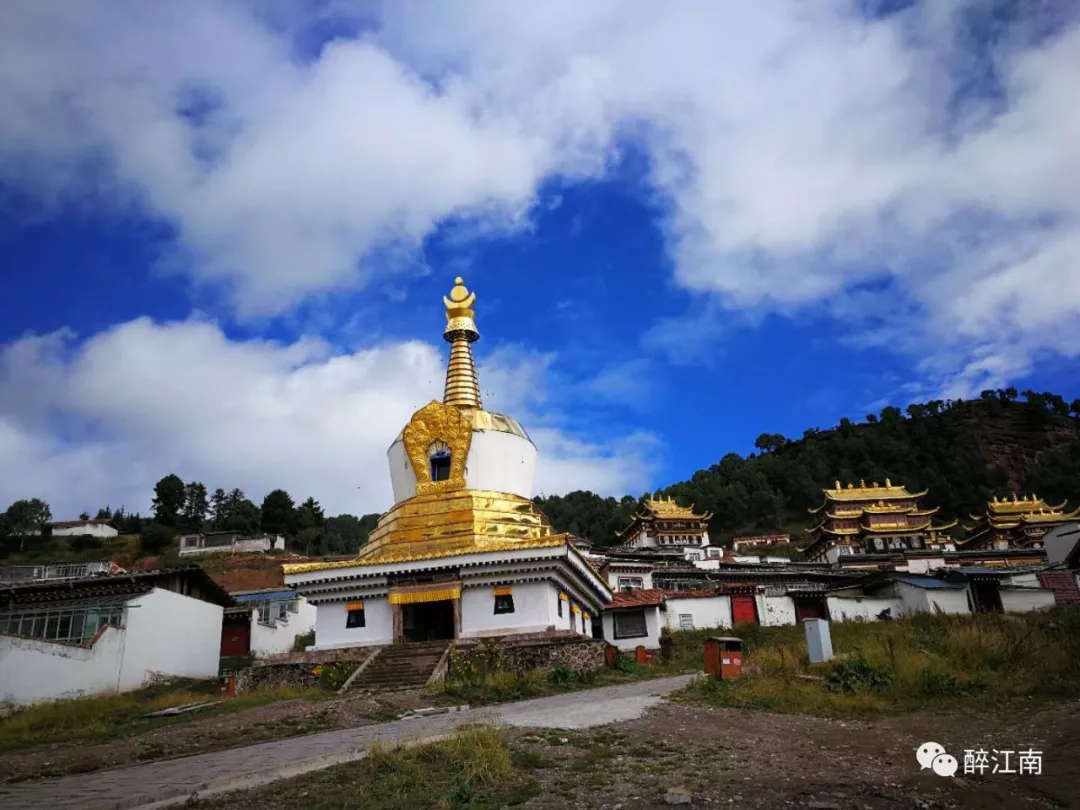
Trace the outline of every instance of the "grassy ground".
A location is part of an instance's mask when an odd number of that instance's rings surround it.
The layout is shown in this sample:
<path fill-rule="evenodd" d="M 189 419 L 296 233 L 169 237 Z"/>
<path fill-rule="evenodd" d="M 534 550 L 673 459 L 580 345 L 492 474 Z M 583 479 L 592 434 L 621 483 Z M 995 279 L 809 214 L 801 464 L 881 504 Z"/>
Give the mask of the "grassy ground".
<path fill-rule="evenodd" d="M 475 726 L 463 728 L 447 741 L 420 747 L 390 748 L 374 745 L 364 759 L 294 779 L 255 793 L 196 803 L 195 808 L 248 807 L 264 809 L 305 807 L 309 810 L 343 810 L 360 806 L 368 810 L 412 810 L 416 808 L 434 808 L 488 810 L 517 805 L 537 794 L 539 784 L 530 776 L 530 769 L 516 764 L 511 749 L 491 728 Z"/>
<path fill-rule="evenodd" d="M 303 690 L 280 688 L 261 690 L 229 698 L 222 698 L 216 681 L 171 682 L 123 694 L 54 701 L 19 709 L 0 719 L 0 754 L 42 744 L 79 740 L 88 742 L 130 736 L 164 726 L 218 714 L 232 712 L 277 701 L 293 699 L 317 699 L 326 694 L 317 689 Z M 166 708 L 221 699 L 219 705 L 188 714 L 169 717 L 145 717 L 150 713 Z"/>
<path fill-rule="evenodd" d="M 730 681 L 703 679 L 689 688 L 683 698 L 716 705 L 833 716 L 868 715 L 917 709 L 937 705 L 947 709 L 980 708 L 1017 698 L 1076 698 L 1080 690 L 1080 608 L 1061 608 L 1027 615 L 986 614 L 970 616 L 921 615 L 892 622 L 831 624 L 835 661 L 825 665 L 809 665 L 801 627 L 762 628 L 758 626 L 737 628 L 744 640 L 744 678 Z M 695 634 L 679 634 L 678 655 L 683 659 L 701 646 Z"/>

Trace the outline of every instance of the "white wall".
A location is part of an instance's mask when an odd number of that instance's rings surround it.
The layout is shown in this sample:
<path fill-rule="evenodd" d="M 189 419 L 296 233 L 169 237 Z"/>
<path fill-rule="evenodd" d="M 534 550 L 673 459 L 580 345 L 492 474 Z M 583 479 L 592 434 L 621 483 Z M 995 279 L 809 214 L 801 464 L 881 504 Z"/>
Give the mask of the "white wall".
<path fill-rule="evenodd" d="M 654 587 L 652 575 L 652 571 L 648 570 L 641 572 L 619 571 L 613 570 L 610 566 L 606 569 L 607 581 L 612 590 L 618 591 L 618 580 L 620 577 L 625 578 L 633 578 L 637 577 L 642 579 L 642 587 L 645 589 L 651 589 Z"/>
<path fill-rule="evenodd" d="M 1006 612 L 1025 612 L 1053 607 L 1055 603 L 1054 592 L 1048 589 L 1024 588 L 1008 588 L 1002 587 L 1000 591 L 1003 608 Z"/>
<path fill-rule="evenodd" d="M 671 632 L 680 631 L 680 614 L 690 614 L 693 618 L 695 629 L 718 628 L 728 628 L 732 626 L 731 605 L 730 596 L 715 596 L 707 598 L 666 598 L 666 607 L 663 613 L 663 623 Z"/>
<path fill-rule="evenodd" d="M 510 633 L 541 632 L 558 625 L 557 604 L 559 590 L 553 582 L 530 582 L 511 585 L 515 609 L 513 613 L 494 614 L 494 589 L 490 586 L 465 587 L 462 592 L 461 605 L 461 638 L 467 638 Z M 564 607 L 564 614 L 571 613 L 568 602 Z M 576 629 L 580 629 L 580 617 L 577 617 Z"/>
<path fill-rule="evenodd" d="M 880 614 L 885 610 L 890 610 L 893 619 L 900 618 L 905 612 L 904 604 L 899 597 L 827 597 L 827 602 L 829 618 L 834 621 L 877 621 Z"/>
<path fill-rule="evenodd" d="M 649 649 L 658 649 L 660 645 L 660 630 L 661 626 L 660 611 L 658 607 L 644 607 L 645 614 L 647 637 L 615 639 L 613 613 L 618 611 L 605 611 L 602 618 L 604 638 L 607 642 L 623 650 L 633 651 L 639 646 L 643 646 Z"/>
<path fill-rule="evenodd" d="M 61 528 L 55 528 L 51 531 L 53 536 L 74 536 L 89 535 L 102 538 L 114 537 L 118 536 L 118 532 L 114 527 L 104 524 L 87 524 L 73 527 Z"/>
<path fill-rule="evenodd" d="M 795 604 L 789 596 L 766 596 L 759 594 L 755 598 L 757 605 L 759 623 L 763 626 L 771 626 L 792 625 L 796 624 Z"/>
<path fill-rule="evenodd" d="M 137 688 L 158 674 L 197 678 L 217 677 L 219 668 L 223 607 L 161 589 L 156 588 L 128 603 L 122 667 L 121 688 Z"/>
<path fill-rule="evenodd" d="M 108 692 L 115 692 L 117 688 L 124 631 L 116 628 L 108 627 L 91 648 L 72 646 L 46 641 L 0 634 L 0 701 L 21 704 Z"/>
<path fill-rule="evenodd" d="M 141 687 L 155 675 L 214 679 L 218 675 L 222 624 L 222 607 L 156 588 L 132 600 L 126 605 L 123 629 L 107 627 L 92 647 L 80 647 L 39 640 L 0 635 L 0 699 L 22 704 L 45 700 L 135 689 Z"/>
<path fill-rule="evenodd" d="M 285 619 L 278 619 L 273 627 L 262 624 L 258 621 L 258 608 L 252 610 L 250 645 L 251 653 L 256 657 L 265 657 L 291 651 L 297 636 L 305 634 L 315 627 L 317 614 L 316 608 L 301 596 L 298 600 L 298 609 L 296 613 L 287 613 Z"/>
<path fill-rule="evenodd" d="M 468 488 L 510 493 L 529 499 L 533 494 L 533 480 L 538 449 L 527 439 L 519 435 L 493 430 L 474 430 L 466 465 L 466 482 Z M 399 438 L 389 448 L 388 457 L 395 503 L 415 496 L 416 478 L 405 449 L 403 440 Z"/>
<path fill-rule="evenodd" d="M 927 589 L 901 582 L 895 582 L 896 592 L 901 600 L 905 614 L 924 612 L 940 612 L 953 615 L 970 613 L 966 588 L 953 588 L 945 589 L 939 588 Z"/>
<path fill-rule="evenodd" d="M 347 617 L 346 602 L 325 603 L 316 605 L 316 641 L 312 649 L 319 650 L 356 646 L 386 645 L 393 643 L 393 613 L 387 597 L 383 596 L 352 600 L 364 602 L 365 626 L 358 628 L 346 628 Z"/>

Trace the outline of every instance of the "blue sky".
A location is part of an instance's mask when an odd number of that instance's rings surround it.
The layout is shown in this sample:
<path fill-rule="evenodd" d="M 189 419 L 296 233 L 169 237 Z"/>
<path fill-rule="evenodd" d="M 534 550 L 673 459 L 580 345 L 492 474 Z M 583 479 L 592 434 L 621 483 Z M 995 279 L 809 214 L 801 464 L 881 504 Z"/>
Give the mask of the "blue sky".
<path fill-rule="evenodd" d="M 476 293 L 482 387 L 489 406 L 517 415 L 540 445 L 539 492 L 585 488 L 616 495 L 675 483 L 730 452 L 748 453 L 762 431 L 793 436 L 892 405 L 1009 384 L 1077 396 L 1080 296 L 1078 201 L 1080 114 L 1067 98 L 1080 58 L 1080 26 L 1064 4 L 1049 4 L 1038 18 L 1009 13 L 1012 3 L 970 3 L 953 14 L 909 3 L 869 16 L 861 5 L 833 2 L 734 12 L 694 3 L 659 19 L 642 3 L 553 4 L 542 12 L 478 3 L 462 15 L 439 3 L 275 4 L 272 18 L 251 3 L 198 2 L 186 16 L 163 4 L 89 6 L 59 22 L 28 1 L 4 8 L 0 44 L 13 54 L 0 79 L 0 241 L 7 292 L 0 321 L 0 501 L 40 495 L 63 517 L 109 503 L 146 511 L 153 481 L 168 472 L 246 491 L 257 500 L 274 485 L 322 499 L 331 511 L 378 512 L 389 506 L 384 449 L 412 411 L 441 390 L 441 299 L 459 274 Z"/>

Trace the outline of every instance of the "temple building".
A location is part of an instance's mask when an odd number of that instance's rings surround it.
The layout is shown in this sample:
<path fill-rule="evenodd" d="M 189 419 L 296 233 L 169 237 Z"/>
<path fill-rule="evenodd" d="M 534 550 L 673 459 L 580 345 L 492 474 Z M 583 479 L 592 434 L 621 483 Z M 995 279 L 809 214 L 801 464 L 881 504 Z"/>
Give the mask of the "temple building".
<path fill-rule="evenodd" d="M 948 533 L 957 523 L 936 525 L 932 522 L 937 509 L 919 509 L 918 501 L 927 491 L 911 493 L 903 486 L 894 486 L 887 478 L 884 487 L 875 482 L 868 486 L 861 480 L 858 486 L 850 483 L 844 488 L 838 480 L 834 489 L 823 489 L 825 498 L 822 506 L 808 511 L 818 523 L 809 532 L 812 538 L 811 544 L 803 549 L 807 561 L 836 563 L 842 555 L 870 554 L 909 549 L 929 549 L 952 550 L 956 547 Z"/>
<path fill-rule="evenodd" d="M 635 514 L 630 525 L 620 532 L 618 536 L 624 548 L 650 553 L 679 555 L 690 560 L 703 560 L 706 556 L 709 545 L 708 524 L 711 514 L 700 514 L 695 512 L 693 506 L 682 507 L 670 498 L 664 499 L 646 499 L 642 512 Z"/>
<path fill-rule="evenodd" d="M 996 497 L 987 504 L 986 512 L 981 515 L 970 515 L 975 524 L 965 528 L 966 536 L 961 545 L 962 550 L 1003 550 L 1011 548 L 1043 548 L 1043 537 L 1048 531 L 1066 523 L 1075 522 L 1080 514 L 1080 508 L 1066 513 L 1066 501 L 1053 507 L 1035 495 L 1019 497 L 1014 493 L 1011 498 L 1000 500 Z"/>
<path fill-rule="evenodd" d="M 474 297 L 458 277 L 448 299 L 444 298 L 447 323 L 442 337 L 451 345 L 443 400 L 430 402 L 414 414 L 387 451 L 395 505 L 385 513 L 354 560 L 284 565 L 285 582 L 316 608 L 314 650 L 560 631 L 591 635 L 593 623 L 613 597 L 610 587 L 565 534 L 555 534 L 547 518 L 531 500 L 537 449 L 524 429 L 511 417 L 484 410 L 471 346 L 479 337 L 474 318 Z"/>

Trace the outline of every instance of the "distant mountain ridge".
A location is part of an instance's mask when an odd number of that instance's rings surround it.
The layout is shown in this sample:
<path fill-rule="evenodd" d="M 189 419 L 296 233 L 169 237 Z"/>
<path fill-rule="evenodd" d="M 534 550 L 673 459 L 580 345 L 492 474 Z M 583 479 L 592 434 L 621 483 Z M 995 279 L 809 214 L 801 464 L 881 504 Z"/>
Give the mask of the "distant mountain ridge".
<path fill-rule="evenodd" d="M 787 530 L 795 542 L 802 542 L 810 511 L 822 503 L 822 488 L 848 482 L 893 480 L 914 491 L 929 490 L 923 505 L 940 507 L 942 519 L 968 520 L 968 515 L 981 513 L 991 497 L 1033 492 L 1054 502 L 1080 499 L 1080 398 L 1070 403 L 1057 394 L 1026 391 L 1020 394 L 1012 388 L 985 392 L 976 400 L 933 401 L 909 406 L 904 411 L 890 406 L 858 423 L 843 418 L 838 426 L 829 430 L 808 429 L 800 439 L 792 440 L 777 434 L 762 434 L 755 443 L 759 451 L 745 458 L 733 453 L 687 479 L 641 497 L 602 498 L 588 491 L 535 499 L 558 530 L 581 535 L 600 545 L 612 544 L 647 495 L 675 497 L 683 505 L 694 504 L 699 511 L 713 513 L 709 531 L 714 543 L 742 534 Z"/>

